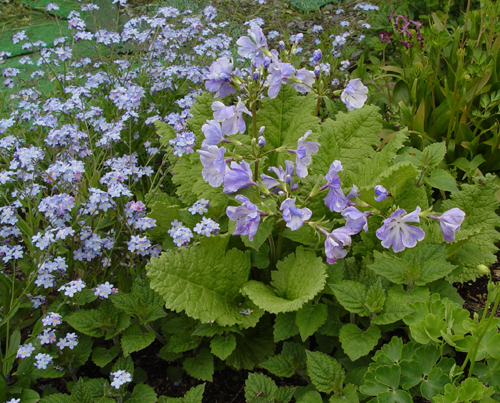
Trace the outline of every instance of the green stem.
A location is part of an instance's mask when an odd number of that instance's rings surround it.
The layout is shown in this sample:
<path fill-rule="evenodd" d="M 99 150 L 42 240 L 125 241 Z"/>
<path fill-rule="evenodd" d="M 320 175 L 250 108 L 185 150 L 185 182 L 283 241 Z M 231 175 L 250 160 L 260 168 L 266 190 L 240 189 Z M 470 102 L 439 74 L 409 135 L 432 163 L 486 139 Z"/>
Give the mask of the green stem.
<path fill-rule="evenodd" d="M 314 114 L 314 116 L 318 116 L 319 111 L 321 102 L 321 97 L 318 93 L 317 103 L 316 101 L 316 106 Z"/>
<path fill-rule="evenodd" d="M 286 224 L 284 220 L 281 225 L 278 237 L 276 250 L 275 261 L 274 261 L 276 265 L 277 261 L 281 258 L 283 239 L 283 233 Z"/>

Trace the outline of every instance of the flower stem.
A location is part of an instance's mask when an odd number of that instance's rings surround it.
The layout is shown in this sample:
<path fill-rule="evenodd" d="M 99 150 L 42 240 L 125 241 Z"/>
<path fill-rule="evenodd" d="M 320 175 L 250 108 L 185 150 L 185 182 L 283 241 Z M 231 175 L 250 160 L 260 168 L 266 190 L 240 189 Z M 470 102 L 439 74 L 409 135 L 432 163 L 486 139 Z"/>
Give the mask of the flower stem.
<path fill-rule="evenodd" d="M 275 263 L 275 266 L 277 262 L 281 257 L 283 240 L 283 233 L 286 224 L 284 220 L 281 225 L 278 237 L 276 251 L 274 263 Z"/>

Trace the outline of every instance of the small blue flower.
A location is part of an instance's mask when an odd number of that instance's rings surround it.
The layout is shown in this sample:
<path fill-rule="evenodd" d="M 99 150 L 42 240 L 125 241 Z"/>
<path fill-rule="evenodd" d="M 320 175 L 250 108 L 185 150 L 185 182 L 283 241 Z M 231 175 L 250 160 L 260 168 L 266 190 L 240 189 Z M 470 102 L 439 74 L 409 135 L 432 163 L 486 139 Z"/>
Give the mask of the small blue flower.
<path fill-rule="evenodd" d="M 260 219 L 260 213 L 257 206 L 250 202 L 248 198 L 242 195 L 237 195 L 235 199 L 239 201 L 244 205 L 236 207 L 230 206 L 226 208 L 226 213 L 230 220 L 236 221 L 236 228 L 233 235 L 248 235 L 250 242 L 257 232 Z"/>
<path fill-rule="evenodd" d="M 384 220 L 382 226 L 376 232 L 377 239 L 380 239 L 383 247 L 388 248 L 392 247 L 393 251 L 397 253 L 402 251 L 406 248 L 416 247 L 417 241 L 421 241 L 424 239 L 425 235 L 424 231 L 420 228 L 407 224 L 410 222 L 419 222 L 420 207 L 417 207 L 413 212 L 407 215 L 405 209 L 398 209 L 392 214 L 390 218 Z"/>

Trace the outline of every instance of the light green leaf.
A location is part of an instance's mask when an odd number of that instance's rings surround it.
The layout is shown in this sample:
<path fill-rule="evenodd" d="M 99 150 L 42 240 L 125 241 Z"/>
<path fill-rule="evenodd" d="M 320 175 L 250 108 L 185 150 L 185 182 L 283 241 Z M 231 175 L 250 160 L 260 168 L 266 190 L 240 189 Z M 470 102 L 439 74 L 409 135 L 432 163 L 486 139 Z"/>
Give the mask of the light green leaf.
<path fill-rule="evenodd" d="M 434 188 L 450 192 L 458 191 L 455 178 L 447 171 L 442 169 L 433 169 L 429 177 L 425 179 L 425 182 Z"/>
<path fill-rule="evenodd" d="M 296 320 L 296 324 L 298 327 L 303 342 L 310 336 L 314 334 L 325 322 L 327 318 L 327 306 L 324 304 L 317 304 L 313 306 L 312 303 L 308 303 L 301 308 L 297 313 Z"/>
<path fill-rule="evenodd" d="M 262 245 L 267 239 L 271 233 L 273 228 L 273 221 L 270 219 L 259 224 L 258 230 L 252 241 L 249 242 L 248 235 L 243 236 L 242 239 L 245 246 L 250 247 L 258 251 Z"/>
<path fill-rule="evenodd" d="M 184 402 L 187 403 L 202 403 L 202 400 L 205 388 L 206 383 L 204 383 L 192 388 L 185 394 L 184 398 Z"/>
<path fill-rule="evenodd" d="M 381 336 L 381 330 L 376 326 L 371 326 L 364 331 L 354 324 L 349 324 L 344 325 L 340 331 L 339 338 L 344 351 L 352 361 L 354 361 L 363 356 L 367 355 L 377 344 Z"/>
<path fill-rule="evenodd" d="M 282 354 L 278 354 L 271 357 L 260 365 L 263 368 L 267 370 L 273 374 L 279 377 L 290 377 L 295 374 L 295 370 L 293 357 L 289 355 Z"/>
<path fill-rule="evenodd" d="M 452 251 L 454 256 L 450 259 L 451 263 L 458 266 L 446 279 L 450 282 L 464 282 L 473 280 L 482 275 L 477 269 L 478 265 L 483 264 L 489 267 L 496 261 L 497 244 L 500 239 L 500 234 L 496 228 L 500 226 L 500 217 L 494 212 L 498 207 L 498 202 L 494 196 L 499 187 L 494 182 L 496 177 L 487 173 L 484 178 L 473 178 L 474 185 L 462 184 L 460 191 L 452 193 L 449 199 L 443 202 L 443 211 L 456 207 L 465 212 L 465 218 L 460 230 L 456 234 L 456 241 L 448 245 L 448 256 Z"/>
<path fill-rule="evenodd" d="M 98 319 L 100 318 L 100 314 L 98 310 L 93 309 L 91 310 L 83 310 L 77 311 L 65 317 L 65 321 L 76 330 L 80 332 L 89 336 L 97 338 L 103 336 L 105 332 L 101 329 L 101 325 Z"/>
<path fill-rule="evenodd" d="M 246 402 L 250 403 L 260 401 L 260 398 L 266 399 L 268 401 L 272 402 L 274 398 L 275 393 L 277 392 L 278 388 L 274 381 L 270 378 L 263 374 L 255 373 L 249 373 L 248 378 L 245 383 L 245 396 Z"/>
<path fill-rule="evenodd" d="M 119 357 L 115 363 L 113 364 L 111 372 L 115 372 L 119 370 L 122 370 L 128 372 L 131 374 L 135 373 L 134 372 L 134 364 L 130 355 L 126 357 Z M 132 380 L 133 382 L 133 377 Z"/>
<path fill-rule="evenodd" d="M 56 393 L 45 397 L 40 400 L 40 403 L 75 403 L 73 399 L 72 399 L 70 395 L 58 393 Z"/>
<path fill-rule="evenodd" d="M 361 162 L 375 155 L 375 147 L 379 144 L 380 138 L 376 135 L 382 128 L 380 115 L 378 107 L 367 105 L 365 107 L 348 113 L 338 113 L 335 120 L 328 119 L 322 124 L 319 139 L 321 145 L 317 154 L 313 156 L 313 172 L 326 173 L 334 160 L 340 160 L 342 164 L 344 171 L 354 170 Z"/>
<path fill-rule="evenodd" d="M 24 403 L 36 403 L 40 401 L 40 397 L 38 393 L 36 391 L 29 389 L 23 389 L 21 396 L 21 401 Z"/>
<path fill-rule="evenodd" d="M 214 369 L 213 357 L 208 348 L 202 348 L 199 352 L 197 357 L 193 357 L 187 358 L 183 361 L 183 367 L 189 375 L 193 376 L 193 377 L 204 381 L 208 381 L 212 382 L 213 377 Z"/>
<path fill-rule="evenodd" d="M 170 146 L 169 141 L 177 137 L 174 129 L 168 124 L 160 121 L 161 120 L 157 120 L 153 123 L 157 130 L 157 133 L 160 137 L 160 142 L 163 146 L 168 147 Z"/>
<path fill-rule="evenodd" d="M 446 146 L 444 142 L 439 143 L 435 143 L 428 146 L 424 149 L 420 158 L 423 165 L 429 169 L 431 169 L 438 165 L 443 159 L 446 154 Z"/>
<path fill-rule="evenodd" d="M 361 316 L 367 316 L 371 313 L 365 306 L 367 295 L 367 289 L 363 284 L 349 280 L 343 281 L 336 284 L 328 284 L 334 293 L 336 298 L 343 307 L 350 312 L 355 313 Z"/>
<path fill-rule="evenodd" d="M 275 394 L 274 395 L 274 401 L 277 403 L 288 403 L 292 399 L 297 388 L 298 387 L 292 386 L 285 386 L 283 387 L 279 387 Z"/>
<path fill-rule="evenodd" d="M 243 290 L 254 303 L 260 308 L 272 313 L 290 312 L 300 309 L 304 304 L 312 299 L 319 292 L 323 289 L 326 279 L 326 267 L 321 258 L 317 257 L 315 253 L 310 251 L 305 251 L 303 247 L 299 246 L 294 254 L 290 254 L 283 260 L 277 263 L 278 270 L 271 272 L 272 279 L 271 286 L 255 281 L 250 281 L 244 285 Z"/>
<path fill-rule="evenodd" d="M 211 352 L 216 356 L 222 360 L 224 360 L 233 352 L 236 347 L 236 338 L 234 334 L 228 334 L 227 336 L 215 335 L 210 342 Z"/>
<path fill-rule="evenodd" d="M 296 402 L 297 403 L 323 403 L 323 400 L 320 394 L 316 391 L 309 391 L 301 396 Z"/>
<path fill-rule="evenodd" d="M 156 403 L 158 399 L 157 395 L 152 387 L 143 383 L 135 385 L 132 393 L 130 399 L 126 402 L 141 403 Z"/>
<path fill-rule="evenodd" d="M 155 339 L 155 335 L 154 331 L 150 331 L 144 334 L 143 333 L 139 325 L 133 324 L 125 331 L 121 338 L 121 344 L 124 356 L 128 356 L 131 352 L 139 351 L 145 348 L 151 344 Z"/>
<path fill-rule="evenodd" d="M 148 275 L 151 280 L 151 288 L 164 297 L 166 307 L 178 312 L 185 311 L 187 315 L 206 323 L 210 321 L 214 321 L 223 326 L 230 326 L 243 321 L 239 305 L 242 301 L 239 290 L 243 284 L 247 281 L 250 269 L 250 255 L 235 249 L 224 252 L 230 236 L 218 236 L 204 239 L 199 246 L 192 246 L 177 252 L 164 253 L 158 258 L 152 258 L 147 266 Z"/>
<path fill-rule="evenodd" d="M 412 403 L 413 401 L 412 397 L 411 396 L 408 392 L 401 390 L 397 390 L 380 393 L 377 397 L 379 403 Z"/>
<path fill-rule="evenodd" d="M 262 106 L 257 112 L 257 127 L 266 126 L 265 132 L 266 144 L 263 151 L 268 151 L 281 147 L 296 149 L 298 139 L 301 137 L 309 130 L 315 131 L 318 126 L 320 121 L 318 117 L 314 116 L 314 111 L 316 106 L 316 102 L 312 93 L 305 97 L 301 95 L 290 85 L 284 85 L 275 99 L 264 98 L 262 102 Z M 272 161 L 272 164 L 283 165 L 285 159 L 291 158 L 284 153 L 279 153 L 276 161 Z M 308 140 L 314 140 L 312 135 Z"/>
<path fill-rule="evenodd" d="M 318 391 L 328 393 L 341 390 L 345 376 L 345 373 L 342 367 L 337 360 L 324 353 L 316 352 L 306 351 L 307 357 L 307 371 L 311 381 Z"/>

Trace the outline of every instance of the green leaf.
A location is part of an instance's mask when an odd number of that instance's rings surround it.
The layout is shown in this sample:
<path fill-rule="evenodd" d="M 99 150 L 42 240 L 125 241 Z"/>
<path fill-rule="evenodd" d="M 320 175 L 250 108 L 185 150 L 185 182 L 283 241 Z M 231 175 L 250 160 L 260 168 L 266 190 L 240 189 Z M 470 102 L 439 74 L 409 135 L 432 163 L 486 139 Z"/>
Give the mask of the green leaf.
<path fill-rule="evenodd" d="M 296 402 L 297 403 L 323 403 L 323 400 L 320 394 L 316 391 L 309 391 L 301 396 Z"/>
<path fill-rule="evenodd" d="M 176 138 L 176 134 L 174 129 L 169 125 L 166 123 L 159 121 L 161 120 L 157 120 L 153 123 L 157 130 L 157 133 L 160 137 L 160 142 L 163 146 L 168 147 L 170 147 L 169 140 Z"/>
<path fill-rule="evenodd" d="M 367 293 L 365 307 L 372 313 L 380 312 L 383 308 L 386 298 L 384 289 L 382 286 L 380 278 L 379 280 L 371 286 Z"/>
<path fill-rule="evenodd" d="M 184 402 L 187 403 L 202 403 L 203 396 L 205 388 L 206 383 L 204 383 L 192 388 L 185 394 L 184 398 Z"/>
<path fill-rule="evenodd" d="M 279 387 L 275 394 L 274 395 L 274 401 L 277 403 L 288 403 L 292 399 L 297 388 L 298 387 L 292 386 L 285 386 L 283 387 Z"/>
<path fill-rule="evenodd" d="M 231 366 L 238 370 L 243 369 L 250 370 L 264 361 L 273 354 L 276 346 L 273 340 L 272 326 L 269 319 L 265 317 L 253 328 L 246 329 L 240 334 L 236 334 L 236 347 L 232 354 L 225 360 L 226 364 Z"/>
<path fill-rule="evenodd" d="M 307 372 L 311 380 L 311 381 L 318 391 L 326 393 L 332 393 L 330 392 L 341 390 L 345 376 L 345 373 L 342 367 L 337 360 L 324 353 L 316 352 L 306 351 L 307 357 Z"/>
<path fill-rule="evenodd" d="M 379 144 L 380 138 L 376 134 L 382 129 L 380 113 L 378 107 L 367 105 L 365 107 L 348 113 L 338 113 L 335 120 L 328 119 L 322 124 L 319 139 L 321 145 L 317 154 L 313 156 L 313 172 L 322 173 L 326 173 L 334 160 L 340 160 L 345 171 L 355 170 L 358 165 L 375 155 L 375 147 Z"/>
<path fill-rule="evenodd" d="M 134 388 L 130 398 L 127 402 L 140 403 L 157 403 L 158 399 L 157 395 L 152 387 L 148 385 L 140 383 L 142 384 L 137 384 Z"/>
<path fill-rule="evenodd" d="M 359 399 L 357 391 L 357 386 L 353 384 L 348 384 L 344 387 L 343 391 L 343 395 L 342 396 L 334 395 L 330 397 L 329 403 L 359 403 Z"/>
<path fill-rule="evenodd" d="M 411 396 L 408 392 L 401 390 L 397 390 L 380 393 L 377 397 L 377 402 L 382 403 L 411 403 L 414 401 L 413 400 Z"/>
<path fill-rule="evenodd" d="M 500 226 L 500 217 L 494 212 L 498 207 L 498 202 L 494 196 L 499 188 L 494 182 L 496 176 L 488 174 L 482 178 L 473 178 L 474 185 L 462 184 L 460 191 L 452 193 L 449 199 L 443 202 L 443 211 L 456 207 L 465 212 L 465 218 L 460 230 L 456 234 L 456 241 L 448 246 L 448 254 L 453 251 L 454 255 L 450 262 L 459 266 L 445 278 L 450 282 L 464 282 L 473 280 L 482 275 L 477 269 L 478 265 L 482 264 L 490 267 L 496 260 L 497 245 L 500 238 L 500 234 L 496 228 Z"/>
<path fill-rule="evenodd" d="M 73 348 L 72 352 L 73 358 L 73 366 L 75 369 L 82 365 L 86 363 L 92 351 L 93 342 L 92 338 L 86 336 L 82 336 L 79 340 L 77 345 Z"/>
<path fill-rule="evenodd" d="M 336 298 L 343 307 L 350 312 L 355 313 L 361 316 L 367 316 L 371 313 L 365 306 L 367 295 L 367 289 L 363 284 L 349 280 L 343 281 L 336 284 L 328 284 L 334 293 Z"/>
<path fill-rule="evenodd" d="M 313 306 L 311 302 L 305 305 L 297 312 L 296 321 L 303 342 L 310 336 L 314 334 L 325 322 L 327 318 L 327 306 L 324 304 L 317 304 Z"/>
<path fill-rule="evenodd" d="M 122 370 L 130 373 L 131 374 L 135 373 L 134 372 L 134 365 L 131 356 L 126 356 L 128 357 L 119 357 L 112 367 L 112 371 L 110 372 L 115 372 L 119 370 Z M 133 377 L 132 380 L 133 382 Z"/>
<path fill-rule="evenodd" d="M 151 344 L 155 339 L 155 335 L 154 331 L 150 331 L 144 334 L 141 329 L 139 325 L 135 324 L 129 327 L 124 333 L 121 338 L 121 344 L 124 356 L 128 356 L 131 352 L 139 351 L 145 348 Z"/>
<path fill-rule="evenodd" d="M 371 326 L 363 332 L 357 325 L 348 323 L 344 325 L 340 331 L 339 338 L 344 351 L 352 361 L 354 361 L 363 356 L 367 355 L 377 344 L 381 336 L 381 330 L 376 326 Z"/>
<path fill-rule="evenodd" d="M 76 401 L 80 403 L 94 403 L 94 399 L 92 395 L 90 390 L 83 379 L 79 378 L 78 382 L 76 382 L 71 391 L 72 395 L 72 398 Z"/>
<path fill-rule="evenodd" d="M 282 341 L 294 336 L 299 333 L 299 329 L 296 323 L 296 312 L 287 312 L 285 313 L 281 313 L 277 315 L 275 320 L 274 327 L 274 338 L 275 342 Z"/>
<path fill-rule="evenodd" d="M 412 290 L 412 295 L 410 295 L 399 285 L 395 285 L 389 288 L 387 298 L 383 309 L 378 316 L 373 317 L 371 320 L 372 324 L 381 325 L 393 323 L 399 320 L 415 310 L 409 305 L 419 300 L 427 301 L 428 297 L 428 289 L 420 289 L 416 287 Z"/>
<path fill-rule="evenodd" d="M 279 377 L 290 377 L 295 374 L 295 370 L 293 357 L 283 354 L 279 354 L 271 357 L 259 366 L 267 370 L 273 374 Z"/>
<path fill-rule="evenodd" d="M 151 288 L 164 297 L 166 308 L 179 312 L 184 311 L 188 315 L 205 323 L 215 321 L 222 326 L 229 326 L 243 322 L 240 305 L 242 301 L 239 291 L 242 285 L 247 281 L 250 270 L 250 255 L 235 249 L 224 252 L 230 236 L 218 236 L 204 239 L 200 246 L 192 246 L 177 252 L 164 253 L 158 258 L 152 258 L 147 266 L 148 275 L 151 279 Z"/>
<path fill-rule="evenodd" d="M 106 333 L 101 329 L 101 325 L 99 321 L 100 315 L 100 311 L 93 309 L 91 310 L 83 310 L 77 311 L 65 317 L 65 321 L 76 330 L 80 332 L 89 336 L 97 338 L 102 336 Z"/>
<path fill-rule="evenodd" d="M 401 374 L 401 369 L 399 365 L 395 364 L 391 365 L 378 366 L 375 370 L 375 379 L 382 384 L 392 389 L 396 389 L 399 387 Z"/>
<path fill-rule="evenodd" d="M 450 192 L 458 191 L 455 178 L 447 171 L 442 169 L 433 169 L 429 177 L 425 179 L 425 182 L 434 188 Z"/>
<path fill-rule="evenodd" d="M 326 281 L 326 267 L 321 258 L 317 257 L 314 252 L 304 250 L 303 246 L 299 246 L 295 254 L 291 254 L 281 261 L 277 263 L 278 270 L 271 272 L 272 279 L 270 287 L 264 284 L 253 280 L 248 282 L 243 286 L 243 290 L 254 303 L 260 308 L 272 313 L 290 312 L 300 309 L 305 303 L 309 301 L 322 290 Z"/>
<path fill-rule="evenodd" d="M 424 149 L 420 158 L 423 165 L 429 169 L 431 169 L 438 165 L 443 159 L 446 154 L 446 146 L 444 142 L 439 143 L 435 143 L 428 146 Z"/>
<path fill-rule="evenodd" d="M 183 367 L 189 375 L 193 376 L 193 377 L 204 381 L 208 381 L 212 382 L 213 377 L 214 369 L 213 357 L 208 348 L 202 348 L 199 352 L 197 357 L 190 358 L 186 358 L 183 362 Z"/>
<path fill-rule="evenodd" d="M 230 334 L 225 336 L 218 335 L 214 336 L 210 342 L 211 352 L 216 356 L 222 360 L 224 360 L 233 352 L 236 347 L 236 338 L 234 334 Z"/>
<path fill-rule="evenodd" d="M 40 396 L 36 391 L 29 389 L 23 389 L 21 396 L 21 401 L 24 403 L 36 403 L 40 401 Z"/>
<path fill-rule="evenodd" d="M 58 393 L 56 393 L 45 397 L 40 400 L 40 403 L 75 403 L 75 402 L 71 397 L 70 395 Z"/>
<path fill-rule="evenodd" d="M 250 373 L 245 383 L 245 396 L 246 402 L 250 403 L 255 402 L 261 401 L 261 399 L 267 399 L 264 401 L 273 401 L 275 393 L 277 392 L 278 388 L 274 381 L 270 378 L 263 374 L 257 373 Z"/>
<path fill-rule="evenodd" d="M 260 223 L 257 232 L 252 241 L 249 242 L 248 235 L 243 236 L 242 239 L 245 246 L 255 249 L 257 251 L 267 239 L 271 233 L 273 228 L 273 220 L 267 220 Z"/>
<path fill-rule="evenodd" d="M 318 117 L 314 116 L 314 111 L 316 106 L 316 102 L 313 94 L 304 97 L 295 90 L 292 85 L 285 85 L 281 89 L 277 97 L 272 99 L 266 97 L 262 101 L 262 106 L 257 112 L 257 127 L 265 126 L 266 145 L 264 147 L 264 151 L 268 151 L 280 147 L 296 149 L 298 139 L 304 135 L 308 130 L 315 130 L 318 126 L 320 121 Z M 286 153 L 279 153 L 277 157 L 277 161 L 271 161 L 272 164 L 283 165 L 285 159 L 289 158 Z M 273 159 L 275 154 L 271 154 Z"/>
<path fill-rule="evenodd" d="M 440 338 L 442 337 L 441 332 L 446 333 L 447 325 L 445 321 L 438 315 L 430 313 L 420 322 L 416 323 L 410 325 L 410 329 L 413 339 L 417 342 L 423 344 L 428 344 L 431 340 L 437 343 L 441 342 Z"/>
<path fill-rule="evenodd" d="M 120 345 L 117 344 L 109 349 L 100 347 L 95 348 L 92 353 L 92 361 L 98 366 L 102 368 L 112 361 L 119 354 L 120 350 Z"/>

